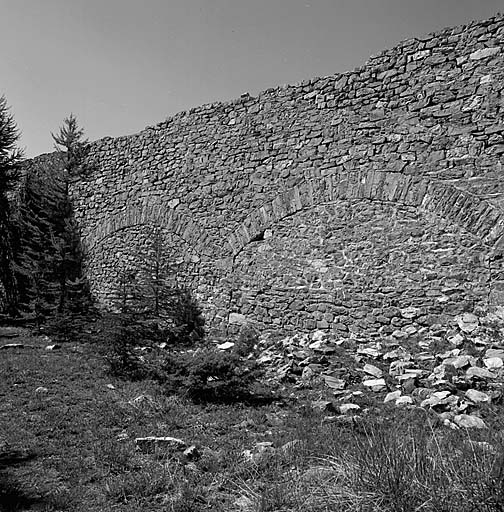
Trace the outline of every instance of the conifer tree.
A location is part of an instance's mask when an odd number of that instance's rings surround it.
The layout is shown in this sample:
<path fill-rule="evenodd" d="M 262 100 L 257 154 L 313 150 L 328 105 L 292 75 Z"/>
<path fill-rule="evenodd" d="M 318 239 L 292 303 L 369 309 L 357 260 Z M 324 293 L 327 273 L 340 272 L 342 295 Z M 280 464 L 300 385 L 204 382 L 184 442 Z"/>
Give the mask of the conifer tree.
<path fill-rule="evenodd" d="M 82 168 L 83 161 L 85 156 L 85 147 L 88 142 L 84 137 L 84 130 L 79 127 L 75 116 L 72 112 L 68 117 L 63 120 L 63 124 L 60 128 L 58 134 L 51 134 L 54 141 L 56 149 L 59 153 L 70 177 L 79 173 Z"/>
<path fill-rule="evenodd" d="M 9 110 L 5 97 L 0 95 L 0 310 L 9 310 L 11 313 L 16 306 L 17 298 L 17 289 L 13 266 L 13 244 L 11 213 L 9 197 L 19 177 L 19 166 L 22 159 L 22 152 L 17 145 L 19 134 L 13 117 Z"/>

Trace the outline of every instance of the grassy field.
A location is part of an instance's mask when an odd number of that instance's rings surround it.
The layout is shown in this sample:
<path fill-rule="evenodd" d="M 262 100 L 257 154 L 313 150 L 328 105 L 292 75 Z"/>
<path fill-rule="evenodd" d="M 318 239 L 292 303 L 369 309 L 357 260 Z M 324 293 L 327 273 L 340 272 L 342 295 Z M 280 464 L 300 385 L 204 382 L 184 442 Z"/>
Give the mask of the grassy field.
<path fill-rule="evenodd" d="M 16 339 L 23 347 L 0 350 L 0 510 L 79 511 L 240 511 L 244 512 L 337 511 L 504 511 L 504 454 L 499 410 L 493 411 L 492 427 L 484 431 L 447 430 L 434 416 L 422 410 L 400 410 L 383 406 L 380 414 L 360 421 L 348 416 L 327 416 L 309 406 L 314 396 L 293 395 L 293 390 L 284 390 L 282 399 L 263 406 L 195 404 L 178 395 L 166 395 L 160 385 L 150 381 L 132 382 L 111 378 L 101 345 L 65 342 L 56 350 L 46 350 L 47 338 L 27 335 Z M 188 451 L 159 449 L 147 454 L 137 448 L 134 438 L 147 436 L 173 436 L 196 448 Z"/>

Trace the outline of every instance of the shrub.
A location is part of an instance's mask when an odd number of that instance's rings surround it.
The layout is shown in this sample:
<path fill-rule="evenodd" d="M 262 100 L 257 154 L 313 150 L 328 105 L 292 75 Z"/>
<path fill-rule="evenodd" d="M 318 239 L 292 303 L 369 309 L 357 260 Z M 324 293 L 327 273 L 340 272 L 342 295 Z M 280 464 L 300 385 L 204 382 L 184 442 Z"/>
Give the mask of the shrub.
<path fill-rule="evenodd" d="M 163 340 L 163 333 L 156 324 L 144 321 L 132 314 L 122 313 L 106 315 L 102 320 L 102 333 L 103 339 L 106 344 L 106 358 L 110 366 L 111 373 L 115 376 L 136 380 L 150 377 L 153 372 L 148 362 L 140 351 L 141 349 L 148 350 L 152 348 Z"/>
<path fill-rule="evenodd" d="M 258 342 L 258 335 L 257 331 L 253 328 L 249 326 L 244 326 L 240 332 L 233 348 L 233 352 L 239 356 L 245 357 L 253 353 L 255 349 Z"/>
<path fill-rule="evenodd" d="M 253 363 L 245 361 L 236 354 L 223 352 L 213 347 L 199 349 L 193 352 L 173 353 L 169 354 L 162 363 L 158 377 L 163 383 L 168 392 L 181 392 L 193 400 L 199 402 L 230 402 L 249 399 L 253 394 L 252 386 L 258 377 L 258 372 Z"/>

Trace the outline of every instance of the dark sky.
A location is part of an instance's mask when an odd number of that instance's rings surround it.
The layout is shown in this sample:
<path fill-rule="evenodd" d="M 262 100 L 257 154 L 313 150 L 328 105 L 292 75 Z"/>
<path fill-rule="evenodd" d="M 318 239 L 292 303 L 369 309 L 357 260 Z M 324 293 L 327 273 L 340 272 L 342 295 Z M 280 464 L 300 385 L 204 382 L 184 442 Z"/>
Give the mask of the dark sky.
<path fill-rule="evenodd" d="M 372 55 L 410 37 L 488 17 L 504 10 L 504 0 L 0 0 L 0 94 L 5 94 L 22 134 L 21 144 L 29 157 L 52 149 L 51 131 L 56 132 L 62 121 L 71 112 L 75 113 L 90 139 L 134 133 L 179 111 L 205 103 L 234 99 L 244 92 L 254 94 L 269 87 L 349 70 L 361 65 Z"/>

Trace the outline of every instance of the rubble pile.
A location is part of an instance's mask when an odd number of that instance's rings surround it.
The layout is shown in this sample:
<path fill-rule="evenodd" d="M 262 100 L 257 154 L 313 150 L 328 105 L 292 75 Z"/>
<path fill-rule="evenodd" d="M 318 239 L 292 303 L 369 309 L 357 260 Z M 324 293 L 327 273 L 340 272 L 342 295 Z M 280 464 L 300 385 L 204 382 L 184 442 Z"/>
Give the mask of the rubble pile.
<path fill-rule="evenodd" d="M 377 401 L 402 407 L 421 407 L 435 411 L 446 425 L 465 428 L 469 427 L 484 428 L 485 424 L 481 416 L 482 406 L 502 400 L 504 385 L 504 330 L 499 328 L 500 318 L 492 314 L 479 317 L 471 313 L 465 313 L 456 317 L 453 324 L 448 327 L 434 326 L 417 330 L 414 334 L 398 331 L 391 336 L 378 339 L 352 338 L 337 339 L 321 330 L 311 334 L 302 334 L 277 340 L 265 337 L 260 340 L 258 347 L 260 354 L 256 362 L 264 369 L 267 380 L 294 384 L 295 388 L 323 389 L 324 399 L 312 402 L 315 407 L 345 415 L 359 413 L 370 395 Z"/>

